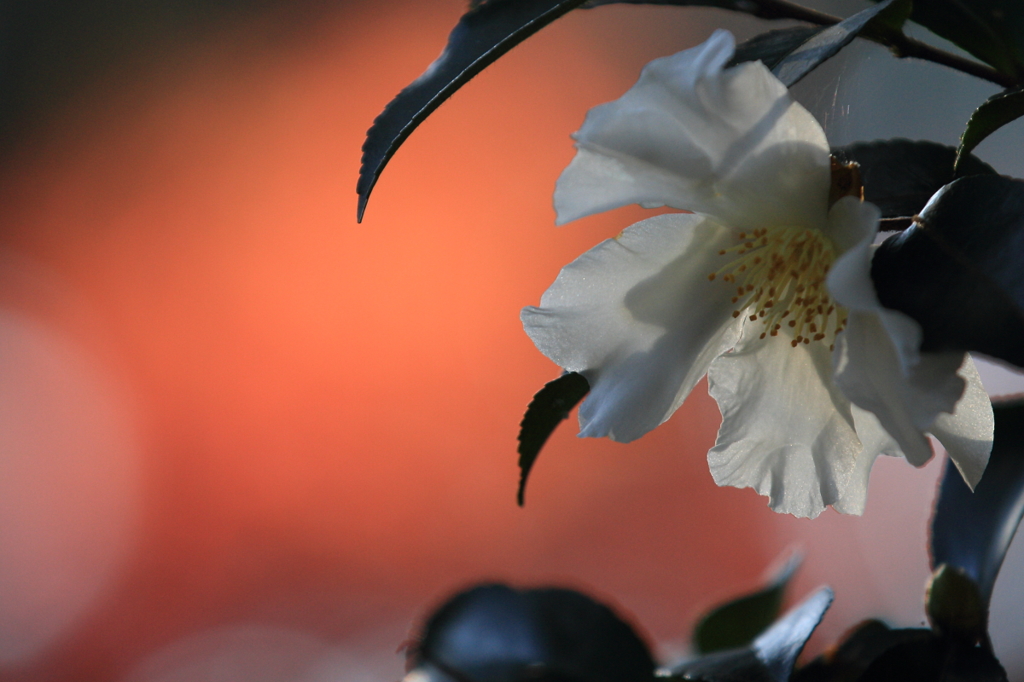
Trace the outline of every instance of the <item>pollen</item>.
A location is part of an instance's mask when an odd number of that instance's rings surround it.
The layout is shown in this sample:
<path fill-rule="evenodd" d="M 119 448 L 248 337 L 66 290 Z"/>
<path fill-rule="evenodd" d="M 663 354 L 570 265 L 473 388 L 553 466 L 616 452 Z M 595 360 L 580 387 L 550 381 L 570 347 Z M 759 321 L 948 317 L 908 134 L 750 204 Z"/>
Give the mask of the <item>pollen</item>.
<path fill-rule="evenodd" d="M 829 239 L 819 231 L 805 228 L 784 227 L 768 229 L 764 228 L 738 234 L 736 244 L 720 251 L 720 255 L 733 257 L 728 263 L 708 276 L 710 280 L 720 280 L 735 289 L 733 318 L 747 317 L 750 322 L 764 324 L 766 328 L 760 337 L 777 336 L 780 330 L 786 329 L 793 347 L 823 340 L 833 348 L 836 335 L 843 331 L 847 318 L 846 310 L 834 302 L 826 288 L 826 278 L 836 256 L 834 247 Z"/>

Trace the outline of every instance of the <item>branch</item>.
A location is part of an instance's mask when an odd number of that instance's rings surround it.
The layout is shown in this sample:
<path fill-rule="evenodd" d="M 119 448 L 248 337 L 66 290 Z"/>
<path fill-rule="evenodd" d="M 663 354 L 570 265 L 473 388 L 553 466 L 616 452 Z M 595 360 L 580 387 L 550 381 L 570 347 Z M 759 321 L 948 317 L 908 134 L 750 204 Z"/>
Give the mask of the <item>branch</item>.
<path fill-rule="evenodd" d="M 942 51 L 918 40 L 899 34 L 898 39 L 886 41 L 880 40 L 876 42 L 888 46 L 899 58 L 908 57 L 922 59 L 946 66 L 1001 86 L 1005 88 L 1011 88 L 1020 85 L 1019 81 L 1013 77 L 1002 73 L 982 63 L 967 59 L 954 54 Z"/>

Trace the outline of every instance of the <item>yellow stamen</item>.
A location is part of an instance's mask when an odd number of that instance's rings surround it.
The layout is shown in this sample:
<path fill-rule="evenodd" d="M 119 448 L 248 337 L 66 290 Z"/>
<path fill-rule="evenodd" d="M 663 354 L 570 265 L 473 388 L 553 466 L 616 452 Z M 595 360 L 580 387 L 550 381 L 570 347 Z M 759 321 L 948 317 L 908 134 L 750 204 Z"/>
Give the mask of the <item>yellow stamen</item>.
<path fill-rule="evenodd" d="M 767 328 L 759 337 L 777 336 L 784 323 L 792 332 L 791 346 L 825 340 L 834 348 L 834 337 L 844 329 L 847 318 L 846 310 L 835 304 L 826 288 L 825 279 L 836 256 L 832 242 L 820 231 L 794 227 L 761 229 L 738 234 L 736 243 L 720 251 L 720 255 L 733 255 L 733 259 L 708 277 L 713 281 L 718 278 L 735 287 L 733 318 L 748 317 L 750 322 L 762 321 Z"/>

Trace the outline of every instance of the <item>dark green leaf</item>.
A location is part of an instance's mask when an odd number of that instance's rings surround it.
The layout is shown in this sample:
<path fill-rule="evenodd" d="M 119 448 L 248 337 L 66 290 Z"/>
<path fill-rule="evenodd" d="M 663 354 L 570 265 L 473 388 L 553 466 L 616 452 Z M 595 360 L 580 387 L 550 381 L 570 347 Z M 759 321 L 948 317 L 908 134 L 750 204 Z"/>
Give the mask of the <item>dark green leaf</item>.
<path fill-rule="evenodd" d="M 998 572 L 1024 511 L 1024 400 L 994 403 L 995 435 L 992 454 L 984 475 L 972 494 L 957 470 L 948 461 L 940 487 L 931 528 L 931 552 L 933 567 L 945 564 L 962 569 L 978 586 L 983 602 L 987 608 Z"/>
<path fill-rule="evenodd" d="M 856 626 L 843 638 L 840 644 L 801 668 L 794 675 L 793 682 L 837 682 L 858 680 L 872 663 L 888 650 L 896 646 L 911 642 L 922 642 L 934 640 L 935 635 L 931 630 L 922 628 L 904 629 L 893 629 L 878 620 L 868 620 Z"/>
<path fill-rule="evenodd" d="M 1001 665 L 989 651 L 980 647 L 967 645 L 931 634 L 932 636 L 902 643 L 890 648 L 873 661 L 859 678 L 859 682 L 1006 682 L 1006 674 Z"/>
<path fill-rule="evenodd" d="M 797 671 L 791 682 L 1005 682 L 1005 673 L 992 654 L 981 648 L 965 642 L 940 636 L 931 630 L 922 628 L 892 629 L 878 621 L 870 620 L 856 627 L 840 644 Z"/>
<path fill-rule="evenodd" d="M 804 646 L 833 600 L 833 592 L 827 587 L 819 590 L 790 611 L 756 639 L 749 647 L 710 654 L 681 664 L 671 669 L 673 679 L 683 679 L 695 682 L 786 682 L 790 679 L 796 660 Z"/>
<path fill-rule="evenodd" d="M 410 650 L 410 667 L 433 667 L 462 682 L 526 682 L 566 680 L 577 682 L 650 682 L 654 679 L 655 665 L 647 647 L 631 627 L 609 608 L 575 591 L 552 588 L 519 591 L 503 585 L 493 584 L 478 586 L 456 595 L 438 609 L 428 620 L 419 644 Z"/>
<path fill-rule="evenodd" d="M 734 66 L 744 62 L 760 60 L 770 69 L 774 68 L 781 60 L 824 29 L 816 26 L 799 26 L 769 31 L 758 35 L 738 45 L 732 58 L 726 66 Z"/>
<path fill-rule="evenodd" d="M 1024 261 L 1024 182 L 1000 176 L 979 175 L 959 179 L 941 189 L 929 202 L 913 226 L 885 241 L 874 254 L 871 273 L 881 304 L 907 314 L 922 326 L 924 351 L 974 350 L 1024 367 Z"/>
<path fill-rule="evenodd" d="M 1015 88 L 995 95 L 990 98 L 972 113 L 960 141 L 960 145 L 957 151 L 957 166 L 962 165 L 961 158 L 970 153 L 984 139 L 1001 127 L 1019 118 L 1024 116 L 1024 88 Z"/>
<path fill-rule="evenodd" d="M 357 220 L 361 219 L 371 192 L 384 167 L 398 148 L 418 125 L 446 99 L 479 72 L 513 47 L 548 24 L 581 4 L 584 0 L 489 0 L 478 5 L 462 17 L 450 35 L 443 54 L 430 65 L 425 73 L 398 94 L 375 120 L 363 145 L 363 152 L 357 191 L 359 197 Z"/>
<path fill-rule="evenodd" d="M 907 218 L 900 228 L 909 226 L 909 218 L 919 213 L 932 195 L 955 178 L 953 166 L 957 153 L 953 147 L 932 142 L 892 139 L 858 143 L 833 149 L 832 153 L 840 161 L 846 163 L 855 162 L 859 164 L 865 199 L 880 208 L 883 219 Z M 959 171 L 961 176 L 981 174 L 996 174 L 992 168 L 969 153 L 962 160 Z"/>
<path fill-rule="evenodd" d="M 693 644 L 697 653 L 706 654 L 718 651 L 749 646 L 754 639 L 771 625 L 779 615 L 787 586 L 801 562 L 800 554 L 793 554 L 763 588 L 753 593 L 717 606 L 701 618 L 694 631 Z"/>
<path fill-rule="evenodd" d="M 580 373 L 569 372 L 548 383 L 536 394 L 529 405 L 521 423 L 518 438 L 519 465 L 521 473 L 517 497 L 518 504 L 522 507 L 524 500 L 525 488 L 530 471 L 541 449 L 555 428 L 568 417 L 571 410 L 583 399 L 590 389 L 589 383 Z"/>
<path fill-rule="evenodd" d="M 940 36 L 952 42 L 1006 75 L 1019 78 L 1024 74 L 1024 4 L 1018 0 L 920 0 L 915 2 L 910 18 Z"/>
<path fill-rule="evenodd" d="M 905 17 L 909 10 L 909 0 L 886 0 L 877 5 L 861 11 L 834 25 L 824 28 L 783 58 L 771 71 L 789 88 L 808 73 L 833 56 L 850 42 L 873 21 L 890 28 L 895 25 L 900 25 L 902 21 L 899 17 Z"/>

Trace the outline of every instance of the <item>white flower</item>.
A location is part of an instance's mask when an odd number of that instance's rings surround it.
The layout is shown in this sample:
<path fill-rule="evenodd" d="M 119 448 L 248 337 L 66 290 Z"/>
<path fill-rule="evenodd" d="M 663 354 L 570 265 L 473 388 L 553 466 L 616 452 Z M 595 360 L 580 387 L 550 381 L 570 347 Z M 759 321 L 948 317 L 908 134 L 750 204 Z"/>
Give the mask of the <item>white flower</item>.
<path fill-rule="evenodd" d="M 581 436 L 605 436 L 628 443 L 667 420 L 705 374 L 724 418 L 708 462 L 717 484 L 756 488 L 776 511 L 813 518 L 829 505 L 846 514 L 863 512 L 870 469 L 878 454 L 903 455 L 917 467 L 932 457 L 926 431 L 940 439 L 972 489 L 981 477 L 992 445 L 992 408 L 969 355 L 919 353 L 921 331 L 914 320 L 879 305 L 870 277 L 870 255 L 880 212 L 872 205 L 848 196 L 829 206 L 831 175 L 829 145 L 818 123 L 758 61 L 724 69 L 734 50 L 732 35 L 719 30 L 702 46 L 648 64 L 635 86 L 618 100 L 592 109 L 575 137 L 578 153 L 559 179 L 554 199 L 559 223 L 632 203 L 693 211 L 652 217 L 595 247 L 562 270 L 537 307 L 525 308 L 521 319 L 535 345 L 562 368 L 584 374 L 592 390 L 580 408 Z"/>

